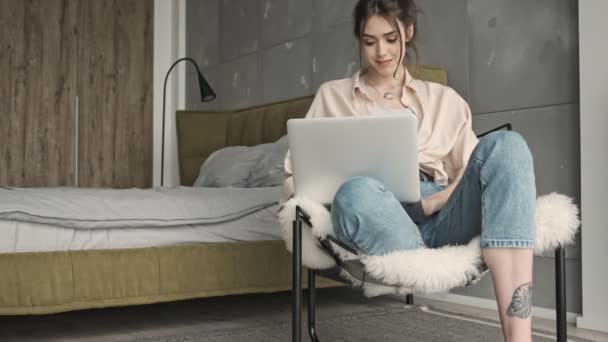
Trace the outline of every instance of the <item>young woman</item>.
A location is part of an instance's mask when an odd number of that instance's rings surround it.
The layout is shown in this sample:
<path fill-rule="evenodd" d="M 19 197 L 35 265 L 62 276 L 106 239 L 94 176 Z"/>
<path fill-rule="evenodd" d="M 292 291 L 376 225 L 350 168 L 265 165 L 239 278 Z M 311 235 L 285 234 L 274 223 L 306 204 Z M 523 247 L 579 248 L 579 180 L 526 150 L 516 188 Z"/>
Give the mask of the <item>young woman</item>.
<path fill-rule="evenodd" d="M 521 136 L 513 132 L 494 132 L 478 140 L 472 129 L 470 109 L 465 101 L 451 88 L 413 78 L 404 65 L 410 50 L 416 51 L 416 7 L 412 0 L 359 0 L 354 11 L 354 33 L 360 44 L 364 67 L 350 78 L 327 82 L 320 87 L 306 117 L 311 118 L 323 116 L 392 114 L 397 115 L 415 115 L 418 119 L 418 149 L 422 203 L 426 220 L 414 224 L 394 195 L 377 180 L 367 177 L 354 177 L 340 187 L 333 200 L 331 214 L 336 236 L 345 243 L 368 255 L 380 255 L 399 250 L 465 244 L 476 236 L 481 236 L 482 256 L 492 275 L 503 333 L 506 341 L 531 341 L 531 308 L 533 253 L 535 236 L 534 213 L 536 195 L 532 156 L 526 143 Z M 293 195 L 289 153 L 285 162 L 286 176 L 281 203 Z"/>

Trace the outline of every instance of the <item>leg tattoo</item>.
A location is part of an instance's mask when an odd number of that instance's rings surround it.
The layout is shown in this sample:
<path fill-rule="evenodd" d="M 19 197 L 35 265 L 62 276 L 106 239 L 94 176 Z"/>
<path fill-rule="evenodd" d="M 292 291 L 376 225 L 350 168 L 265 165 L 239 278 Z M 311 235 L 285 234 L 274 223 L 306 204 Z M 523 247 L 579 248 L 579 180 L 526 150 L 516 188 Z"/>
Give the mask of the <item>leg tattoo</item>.
<path fill-rule="evenodd" d="M 507 315 L 510 317 L 516 317 L 526 319 L 530 317 L 532 305 L 532 282 L 528 282 L 519 286 L 514 292 L 512 297 L 512 301 L 509 306 L 507 310 Z"/>

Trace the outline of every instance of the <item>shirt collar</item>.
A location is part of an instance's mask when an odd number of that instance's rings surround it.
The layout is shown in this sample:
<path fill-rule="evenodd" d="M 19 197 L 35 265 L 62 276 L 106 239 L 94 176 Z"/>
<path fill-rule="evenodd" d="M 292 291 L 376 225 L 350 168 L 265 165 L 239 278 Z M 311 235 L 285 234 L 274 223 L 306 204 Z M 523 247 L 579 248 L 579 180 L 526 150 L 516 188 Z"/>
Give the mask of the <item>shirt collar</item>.
<path fill-rule="evenodd" d="M 353 86 L 352 92 L 352 96 L 355 97 L 358 91 L 362 94 L 370 99 L 375 99 L 374 95 L 370 95 L 370 93 L 366 92 L 366 88 L 362 84 L 363 80 L 361 80 L 362 76 L 361 75 L 361 70 L 359 70 L 351 77 Z M 404 86 L 403 93 L 405 94 L 406 89 L 410 89 L 415 92 L 417 92 L 419 85 L 419 81 L 411 76 L 406 67 L 405 69 L 406 76 L 406 81 Z"/>

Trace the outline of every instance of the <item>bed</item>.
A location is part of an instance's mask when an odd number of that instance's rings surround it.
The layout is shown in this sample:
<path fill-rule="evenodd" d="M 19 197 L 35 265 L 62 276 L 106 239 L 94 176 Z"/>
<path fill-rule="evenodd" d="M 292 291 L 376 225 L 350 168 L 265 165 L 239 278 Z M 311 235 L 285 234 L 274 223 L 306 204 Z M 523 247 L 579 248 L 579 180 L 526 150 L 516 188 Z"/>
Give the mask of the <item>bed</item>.
<path fill-rule="evenodd" d="M 57 230 L 66 235 L 65 227 L 44 227 L 31 223 L 24 229 L 22 223 L 6 218 L 0 221 L 0 315 L 44 314 L 83 309 L 143 304 L 215 296 L 283 291 L 291 289 L 291 258 L 280 235 L 278 222 L 274 222 L 276 206 L 268 206 L 250 215 L 223 225 L 201 227 L 194 225 L 183 227 L 189 234 L 167 238 L 177 230 L 161 232 L 138 227 L 118 232 L 112 237 L 103 232 L 92 238 L 68 237 L 69 245 L 58 238 Z M 232 112 L 203 112 L 181 111 L 177 113 L 178 150 L 181 185 L 190 186 L 196 181 L 201 166 L 212 153 L 228 146 L 251 146 L 273 142 L 286 134 L 286 121 L 291 118 L 304 117 L 313 97 L 306 97 Z M 418 78 L 445 83 L 447 77 L 443 68 L 424 66 L 411 70 Z M 229 231 L 249 226 L 251 237 L 245 239 L 238 235 L 230 236 Z M 41 239 L 42 244 L 23 243 L 26 232 Z M 321 279 L 316 286 L 323 287 L 340 285 L 330 280 Z M 137 242 L 143 234 L 149 238 Z"/>

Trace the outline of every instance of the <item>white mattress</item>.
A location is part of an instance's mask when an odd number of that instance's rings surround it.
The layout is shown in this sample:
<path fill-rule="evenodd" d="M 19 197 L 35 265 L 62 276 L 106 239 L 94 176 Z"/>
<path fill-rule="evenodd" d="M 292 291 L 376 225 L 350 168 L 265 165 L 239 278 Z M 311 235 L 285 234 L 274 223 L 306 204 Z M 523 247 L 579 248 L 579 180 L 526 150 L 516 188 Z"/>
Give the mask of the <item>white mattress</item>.
<path fill-rule="evenodd" d="M 201 243 L 234 242 L 272 240 L 282 239 L 277 213 L 278 205 L 274 205 L 231 221 L 221 223 L 200 225 L 190 225 L 175 227 L 149 228 L 76 229 L 42 224 L 0 220 L 0 253 L 31 252 L 102 249 L 140 248 L 145 247 Z"/>

